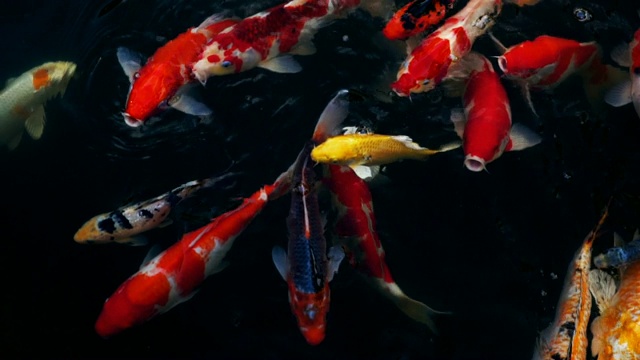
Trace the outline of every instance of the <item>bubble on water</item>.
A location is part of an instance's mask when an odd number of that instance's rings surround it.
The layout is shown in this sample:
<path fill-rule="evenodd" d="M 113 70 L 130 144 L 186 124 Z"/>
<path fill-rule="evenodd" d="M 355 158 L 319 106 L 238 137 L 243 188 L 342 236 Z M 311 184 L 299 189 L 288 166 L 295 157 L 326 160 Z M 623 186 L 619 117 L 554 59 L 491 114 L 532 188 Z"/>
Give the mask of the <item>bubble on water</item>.
<path fill-rule="evenodd" d="M 591 13 L 591 12 L 586 9 L 578 7 L 574 9 L 573 13 L 575 18 L 580 22 L 586 22 L 591 21 L 593 17 Z"/>

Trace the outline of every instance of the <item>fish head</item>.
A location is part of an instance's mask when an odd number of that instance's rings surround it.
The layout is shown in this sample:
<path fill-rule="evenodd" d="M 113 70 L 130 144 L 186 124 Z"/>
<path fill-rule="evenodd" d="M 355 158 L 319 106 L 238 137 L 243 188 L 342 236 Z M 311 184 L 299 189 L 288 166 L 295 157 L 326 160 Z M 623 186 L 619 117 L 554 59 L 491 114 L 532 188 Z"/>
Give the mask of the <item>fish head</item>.
<path fill-rule="evenodd" d="M 451 52 L 450 44 L 448 40 L 437 37 L 433 37 L 425 40 L 413 50 L 410 56 L 404 61 L 399 70 L 397 76 L 397 80 L 391 84 L 392 90 L 400 96 L 408 96 L 412 93 L 420 93 L 427 92 L 435 88 L 443 79 L 446 75 L 452 62 L 457 59 Z"/>
<path fill-rule="evenodd" d="M 504 152 L 509 140 L 509 136 L 508 132 L 502 131 L 487 131 L 487 129 L 474 129 L 474 122 L 468 122 L 466 127 L 463 141 L 463 145 L 465 156 L 464 164 L 470 171 L 479 172 L 485 169 L 486 164 L 491 162 L 500 156 Z M 483 136 L 473 136 L 474 132 Z"/>
<path fill-rule="evenodd" d="M 464 164 L 468 170 L 475 172 L 479 172 L 485 169 L 485 164 L 486 164 L 485 160 L 480 157 L 472 155 L 468 155 L 465 157 Z"/>
<path fill-rule="evenodd" d="M 532 41 L 525 41 L 506 50 L 502 56 L 498 57 L 498 65 L 507 78 L 527 80 L 529 83 L 534 84 L 544 80 L 545 78 L 554 73 L 562 57 L 569 52 L 574 52 L 582 46 L 577 41 L 547 36 L 540 36 Z"/>
<path fill-rule="evenodd" d="M 295 289 L 295 286 L 291 286 L 289 292 L 291 308 L 297 320 L 300 331 L 308 343 L 312 345 L 317 345 L 323 341 L 325 336 L 326 322 L 326 317 L 329 306 L 329 288 L 327 282 L 319 292 L 313 293 L 306 293 Z"/>
<path fill-rule="evenodd" d="M 151 116 L 168 107 L 168 102 L 178 90 L 185 82 L 184 77 L 173 69 L 168 68 L 167 64 L 155 64 L 152 66 L 146 66 L 136 72 L 132 76 L 132 82 L 126 103 L 126 107 L 123 116 L 126 124 L 133 127 L 139 126 L 145 123 Z"/>
<path fill-rule="evenodd" d="M 59 93 L 64 94 L 69 81 L 74 75 L 76 68 L 76 63 L 61 61 L 59 62 L 49 62 L 37 67 L 32 70 L 32 77 L 33 87 L 36 91 L 43 90 L 51 91 L 52 96 Z"/>
<path fill-rule="evenodd" d="M 334 137 L 328 139 L 311 150 L 311 157 L 315 162 L 328 164 L 341 165 L 351 165 L 354 161 L 358 159 L 357 144 L 353 141 L 349 141 L 350 135 L 342 135 Z"/>

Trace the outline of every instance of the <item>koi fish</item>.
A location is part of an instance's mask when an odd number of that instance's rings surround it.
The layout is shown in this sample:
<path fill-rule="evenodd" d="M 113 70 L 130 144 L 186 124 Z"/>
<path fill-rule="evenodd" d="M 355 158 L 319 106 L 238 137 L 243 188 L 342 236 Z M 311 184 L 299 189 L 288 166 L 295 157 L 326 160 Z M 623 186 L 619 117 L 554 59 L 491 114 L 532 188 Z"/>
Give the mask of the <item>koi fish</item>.
<path fill-rule="evenodd" d="M 316 50 L 311 40 L 320 27 L 335 19 L 345 11 L 356 7 L 361 0 L 293 0 L 244 19 L 237 24 L 224 30 L 210 41 L 193 67 L 193 75 L 204 85 L 208 77 L 238 73 L 259 67 L 280 73 L 295 73 L 301 70 L 300 65 L 288 54 L 301 55 L 312 55 Z"/>
<path fill-rule="evenodd" d="M 0 93 L 0 143 L 7 146 L 9 150 L 15 149 L 20 142 L 24 129 L 34 139 L 39 139 L 43 133 L 45 122 L 44 105 L 46 101 L 59 94 L 63 96 L 67 86 L 76 69 L 76 64 L 69 62 L 49 62 L 31 69 L 18 77 L 8 80 L 6 86 Z"/>
<path fill-rule="evenodd" d="M 601 60 L 601 51 L 599 45 L 594 42 L 581 43 L 574 40 L 542 35 L 530 41 L 526 41 L 507 48 L 493 37 L 494 40 L 503 53 L 498 59 L 498 64 L 505 77 L 518 82 L 531 109 L 535 112 L 531 99 L 530 90 L 546 90 L 553 89 L 573 74 L 581 74 L 589 100 L 593 103 L 600 101 L 601 93 L 612 87 L 621 76 L 620 71 L 610 66 L 603 64 Z"/>
<path fill-rule="evenodd" d="M 637 113 L 640 117 L 640 28 L 635 33 L 633 39 L 628 45 L 622 44 L 613 49 L 611 55 L 612 59 L 621 66 L 629 68 L 630 78 L 611 88 L 605 96 L 605 101 L 609 104 L 616 107 L 622 106 L 632 102 Z"/>
<path fill-rule="evenodd" d="M 640 261 L 634 260 L 625 264 L 619 269 L 620 275 L 620 282 L 616 290 L 616 282 L 610 274 L 598 269 L 592 270 L 590 276 L 590 289 L 596 301 L 600 315 L 593 320 L 590 329 L 593 336 L 591 343 L 591 354 L 600 360 L 617 359 L 640 359 L 640 299 L 638 292 L 640 281 Z"/>
<path fill-rule="evenodd" d="M 608 209 L 606 209 L 595 229 L 589 233 L 569 266 L 563 290 L 558 304 L 556 317 L 553 323 L 542 332 L 534 353 L 533 359 L 562 359 L 585 360 L 588 342 L 587 335 L 588 323 L 591 311 L 590 276 L 591 253 L 593 242 L 608 215 Z"/>
<path fill-rule="evenodd" d="M 432 331 L 436 332 L 435 325 L 432 318 L 435 314 L 442 313 L 432 309 L 426 305 L 407 296 L 395 282 L 385 261 L 385 253 L 376 230 L 376 221 L 370 192 L 366 183 L 348 166 L 326 165 L 324 173 L 323 182 L 331 192 L 334 206 L 338 214 L 335 228 L 338 241 L 345 250 L 349 263 L 367 279 L 370 284 L 388 298 L 403 312 L 411 318 L 428 326 Z"/>
<path fill-rule="evenodd" d="M 188 30 L 158 49 L 147 61 L 142 67 L 141 62 L 141 56 L 125 48 L 118 48 L 117 55 L 118 60 L 125 73 L 129 78 L 131 84 L 123 116 L 125 121 L 129 126 L 136 127 L 144 124 L 147 119 L 164 108 L 172 107 L 190 115 L 209 115 L 211 110 L 188 95 L 188 85 L 194 81 L 191 72 L 191 67 L 203 50 L 208 40 L 221 31 L 239 21 L 235 19 L 226 19 L 219 15 L 212 15 L 198 26 Z"/>
<path fill-rule="evenodd" d="M 279 179 L 274 184 L 265 186 L 243 201 L 239 207 L 215 218 L 208 224 L 184 235 L 178 242 L 143 265 L 139 271 L 124 282 L 105 303 L 95 325 L 96 332 L 103 337 L 110 337 L 133 326 L 143 323 L 183 302 L 187 301 L 195 294 L 195 290 L 207 277 L 224 269 L 223 260 L 236 239 L 251 222 L 263 209 L 269 200 L 273 200 L 283 195 L 288 189 L 288 182 Z"/>
<path fill-rule="evenodd" d="M 136 245 L 141 245 L 145 243 L 145 239 L 136 236 L 137 235 L 162 225 L 166 220 L 172 209 L 183 200 L 191 196 L 200 189 L 213 186 L 220 181 L 234 175 L 232 172 L 224 175 L 201 180 L 194 180 L 186 183 L 160 196 L 127 206 L 122 207 L 114 211 L 95 216 L 86 222 L 74 235 L 74 240 L 79 243 L 94 244 L 100 244 L 113 242 Z"/>
<path fill-rule="evenodd" d="M 310 154 L 314 144 L 324 141 L 330 135 L 328 131 L 335 128 L 335 124 L 341 122 L 346 115 L 344 104 L 348 92 L 344 90 L 338 93 L 327 106 L 320 117 L 311 141 L 307 142 L 299 154 L 293 166 L 291 184 L 291 207 L 287 221 L 289 236 L 287 254 L 281 247 L 274 247 L 272 253 L 273 262 L 288 286 L 291 309 L 297 320 L 300 331 L 310 345 L 316 345 L 324 340 L 326 326 L 326 316 L 329 309 L 330 297 L 329 283 L 337 271 L 344 254 L 340 247 L 332 247 L 327 254 L 326 243 L 317 194 L 317 179 Z"/>
<path fill-rule="evenodd" d="M 373 166 L 387 164 L 404 159 L 424 160 L 431 155 L 460 147 L 460 142 L 453 143 L 436 150 L 421 147 L 406 135 L 385 135 L 369 133 L 355 133 L 335 136 L 328 139 L 314 148 L 311 153 L 311 158 L 316 162 L 328 164 L 346 165 L 351 167 L 360 166 Z"/>
<path fill-rule="evenodd" d="M 413 0 L 397 11 L 387 23 L 383 31 L 384 36 L 391 40 L 403 40 L 423 32 L 440 23 L 445 17 L 448 11 L 453 8 L 457 0 Z"/>
<path fill-rule="evenodd" d="M 420 93 L 430 91 L 442 82 L 448 72 L 451 65 L 468 54 L 475 40 L 491 28 L 502 9 L 503 0 L 471 0 L 464 8 L 450 18 L 437 30 L 426 37 L 412 50 L 407 58 L 403 63 L 397 74 L 397 80 L 390 85 L 392 89 L 398 96 L 408 96 L 412 93 Z"/>
<path fill-rule="evenodd" d="M 640 259 L 640 232 L 637 230 L 633 237 L 633 239 L 630 243 L 626 244 L 622 241 L 618 234 L 614 232 L 614 243 L 616 246 L 610 249 L 606 253 L 598 255 L 594 259 L 594 265 L 600 269 L 604 268 L 613 267 L 619 268 L 637 260 Z"/>
<path fill-rule="evenodd" d="M 499 77 L 495 72 L 491 63 L 487 58 L 477 52 L 470 52 L 458 65 L 464 68 L 463 72 L 468 72 L 463 94 L 464 114 L 459 111 L 452 111 L 452 119 L 456 131 L 463 141 L 463 148 L 465 155 L 464 165 L 470 170 L 476 172 L 484 170 L 487 164 L 501 156 L 503 152 L 521 150 L 535 145 L 542 141 L 540 137 L 527 128 L 519 124 L 512 125 L 510 105 L 508 97 Z"/>

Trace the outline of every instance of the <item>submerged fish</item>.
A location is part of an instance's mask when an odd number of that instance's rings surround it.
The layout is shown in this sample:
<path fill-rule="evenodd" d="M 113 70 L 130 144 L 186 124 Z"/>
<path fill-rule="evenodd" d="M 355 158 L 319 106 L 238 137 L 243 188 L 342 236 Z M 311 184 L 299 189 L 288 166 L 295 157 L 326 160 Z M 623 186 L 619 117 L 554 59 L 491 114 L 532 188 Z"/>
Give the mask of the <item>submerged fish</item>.
<path fill-rule="evenodd" d="M 445 17 L 447 13 L 455 4 L 458 0 L 412 0 L 396 12 L 388 22 L 383 30 L 383 34 L 389 39 L 394 40 L 403 40 L 421 33 L 440 23 Z"/>
<path fill-rule="evenodd" d="M 354 166 L 373 166 L 387 164 L 405 159 L 424 160 L 431 155 L 460 147 L 460 143 L 456 142 L 435 150 L 421 147 L 406 135 L 385 135 L 369 133 L 365 134 L 355 133 L 335 136 L 328 139 L 314 148 L 311 153 L 312 160 L 321 163 Z"/>
<path fill-rule="evenodd" d="M 590 289 L 596 301 L 600 315 L 593 320 L 590 328 L 593 335 L 591 346 L 591 354 L 599 360 L 620 359 L 640 359 L 640 261 L 632 260 L 619 268 L 620 280 L 618 287 L 612 276 L 601 270 L 593 269 L 590 276 L 591 280 Z"/>
<path fill-rule="evenodd" d="M 631 242 L 625 245 L 618 234 L 614 234 L 614 243 L 616 246 L 610 249 L 606 253 L 598 255 L 594 259 L 594 265 L 599 268 L 603 268 L 614 267 L 619 268 L 637 260 L 640 259 L 640 232 L 637 230 Z"/>
<path fill-rule="evenodd" d="M 63 95 L 76 69 L 76 64 L 69 62 L 49 62 L 33 68 L 16 78 L 8 80 L 6 86 L 0 93 L 0 144 L 5 145 L 11 150 L 17 147 L 22 137 L 24 130 L 34 139 L 39 139 L 43 133 L 45 122 L 45 116 L 44 105 L 46 101 L 59 94 Z"/>
<path fill-rule="evenodd" d="M 149 117 L 169 106 L 192 115 L 207 115 L 212 112 L 203 104 L 197 102 L 187 94 L 187 85 L 195 81 L 191 73 L 191 68 L 203 50 L 208 40 L 221 31 L 239 21 L 234 19 L 226 19 L 219 15 L 212 15 L 198 26 L 187 30 L 160 48 L 147 60 L 146 64 L 141 65 L 140 56 L 125 48 L 118 48 L 117 55 L 120 64 L 131 83 L 125 110 L 123 114 L 125 122 L 129 125 L 135 127 L 144 124 Z"/>
<path fill-rule="evenodd" d="M 553 360 L 560 359 L 585 360 L 588 342 L 587 335 L 588 323 L 591 311 L 590 276 L 591 253 L 593 243 L 601 227 L 608 215 L 608 210 L 606 209 L 595 229 L 588 234 L 579 250 L 578 250 L 569 266 L 563 290 L 558 303 L 555 320 L 549 327 L 542 332 L 534 353 L 533 359 L 540 359 Z"/>
<path fill-rule="evenodd" d="M 223 259 L 236 239 L 251 222 L 263 209 L 268 201 L 283 195 L 288 189 L 288 181 L 282 181 L 282 176 L 274 184 L 265 186 L 243 201 L 240 206 L 213 219 L 209 224 L 183 235 L 178 242 L 141 266 L 140 270 L 124 282 L 106 301 L 95 325 L 96 332 L 103 337 L 109 337 L 129 328 L 147 321 L 157 315 L 165 312 L 177 305 L 190 299 L 195 293 L 196 289 L 207 277 L 224 269 Z"/>
<path fill-rule="evenodd" d="M 629 68 L 629 77 L 614 87 L 611 88 L 605 97 L 605 101 L 611 105 L 616 107 L 625 105 L 632 102 L 638 116 L 640 116 L 640 28 L 634 33 L 633 40 L 628 44 L 621 44 L 612 51 L 611 58 L 621 66 Z"/>
<path fill-rule="evenodd" d="M 299 154 L 292 168 L 291 191 L 291 206 L 287 221 L 289 237 L 287 253 L 281 247 L 274 247 L 272 254 L 274 264 L 283 278 L 288 284 L 290 305 L 301 332 L 309 344 L 316 345 L 324 340 L 326 327 L 326 318 L 330 303 L 330 292 L 329 283 L 337 271 L 344 254 L 340 247 L 333 247 L 327 252 L 327 248 L 323 223 L 318 201 L 317 189 L 318 181 L 310 154 L 313 145 L 325 140 L 346 115 L 344 103 L 349 92 L 342 90 L 334 97 L 320 116 L 311 141 L 307 142 Z"/>
<path fill-rule="evenodd" d="M 487 164 L 497 159 L 506 151 L 512 151 L 521 150 L 535 145 L 542 141 L 540 137 L 524 126 L 517 124 L 512 126 L 510 103 L 506 92 L 490 61 L 479 53 L 471 52 L 456 65 L 463 68 L 458 70 L 465 74 L 463 95 L 464 114 L 458 111 L 452 111 L 452 119 L 457 133 L 463 140 L 463 147 L 465 155 L 464 165 L 470 170 L 476 172 L 484 170 Z"/>
<path fill-rule="evenodd" d="M 279 73 L 293 73 L 301 71 L 301 67 L 289 54 L 308 55 L 315 53 L 315 47 L 312 42 L 313 37 L 319 29 L 345 11 L 357 7 L 360 0 L 293 0 L 244 19 L 237 24 L 224 30 L 210 41 L 193 67 L 193 74 L 203 85 L 209 77 L 237 73 L 260 67 Z"/>
<path fill-rule="evenodd" d="M 113 242 L 131 244 L 135 245 L 144 243 L 144 239 L 136 236 L 141 233 L 150 230 L 163 224 L 174 207 L 200 189 L 213 186 L 220 181 L 234 175 L 234 173 L 229 173 L 224 175 L 200 180 L 194 180 L 186 183 L 160 196 L 120 208 L 114 211 L 95 216 L 86 222 L 74 235 L 74 240 L 79 243 L 98 244 Z"/>

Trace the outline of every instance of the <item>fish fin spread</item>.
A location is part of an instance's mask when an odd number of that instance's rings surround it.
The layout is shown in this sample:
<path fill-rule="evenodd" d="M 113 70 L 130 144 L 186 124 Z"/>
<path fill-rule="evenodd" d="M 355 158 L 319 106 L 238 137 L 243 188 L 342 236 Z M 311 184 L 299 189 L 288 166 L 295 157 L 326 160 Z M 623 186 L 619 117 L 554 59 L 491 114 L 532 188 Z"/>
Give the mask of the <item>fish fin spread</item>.
<path fill-rule="evenodd" d="M 172 219 L 166 218 L 156 227 L 159 228 L 164 228 L 169 226 L 173 224 L 175 222 Z"/>
<path fill-rule="evenodd" d="M 632 101 L 631 91 L 632 83 L 630 79 L 626 79 L 626 80 L 613 86 L 606 92 L 604 97 L 604 101 L 610 105 L 616 107 L 624 106 Z"/>
<path fill-rule="evenodd" d="M 195 32 L 204 30 L 206 28 L 221 21 L 226 19 L 226 17 L 224 13 L 217 13 L 208 17 L 200 24 L 195 28 L 194 29 Z"/>
<path fill-rule="evenodd" d="M 300 42 L 293 47 L 289 53 L 289 54 L 294 55 L 306 56 L 315 54 L 317 50 L 313 42 L 311 41 L 302 41 L 304 42 Z"/>
<path fill-rule="evenodd" d="M 395 135 L 390 138 L 401 143 L 405 146 L 410 149 L 417 150 L 425 150 L 426 148 L 421 147 L 421 146 L 414 142 L 413 141 L 409 136 L 403 135 Z"/>
<path fill-rule="evenodd" d="M 623 67 L 631 67 L 631 57 L 630 52 L 629 45 L 625 43 L 621 43 L 614 47 L 611 51 L 610 55 L 612 60 L 619 65 Z"/>
<path fill-rule="evenodd" d="M 45 123 L 45 116 L 44 107 L 41 105 L 35 108 L 35 109 L 25 121 L 25 127 L 27 132 L 33 139 L 37 140 L 42 136 Z"/>
<path fill-rule="evenodd" d="M 155 258 L 159 255 L 164 251 L 160 245 L 159 244 L 155 244 L 149 249 L 140 266 L 140 269 L 144 268 L 147 265 Z"/>
<path fill-rule="evenodd" d="M 372 166 L 358 165 L 354 166 L 350 166 L 352 170 L 356 173 L 357 176 L 366 181 L 370 181 L 378 175 L 380 171 L 380 166 L 376 165 Z"/>
<path fill-rule="evenodd" d="M 114 242 L 131 246 L 143 246 L 147 245 L 149 241 L 147 237 L 143 235 L 137 235 L 129 237 L 121 238 L 114 240 Z"/>
<path fill-rule="evenodd" d="M 275 57 L 271 59 L 260 63 L 258 66 L 259 67 L 278 73 L 299 73 L 302 69 L 301 65 L 290 55 L 281 55 Z"/>
<path fill-rule="evenodd" d="M 212 115 L 212 110 L 205 105 L 195 100 L 189 93 L 192 86 L 182 86 L 173 97 L 169 98 L 168 105 L 182 112 L 190 115 L 203 116 Z"/>
<path fill-rule="evenodd" d="M 510 151 L 516 151 L 525 149 L 536 145 L 540 143 L 542 139 L 539 135 L 523 125 L 517 123 L 512 126 L 510 133 L 510 142 L 511 146 L 505 150 Z"/>
<path fill-rule="evenodd" d="M 457 135 L 461 138 L 463 138 L 464 131 L 466 124 L 467 121 L 464 113 L 462 109 L 456 108 L 451 110 L 451 120 L 454 126 L 454 129 Z"/>
<path fill-rule="evenodd" d="M 349 91 L 344 89 L 338 92 L 326 106 L 320 116 L 317 123 L 312 136 L 312 140 L 316 145 L 321 143 L 330 137 L 340 134 L 341 125 L 345 118 L 347 117 L 349 108 Z"/>
<path fill-rule="evenodd" d="M 118 47 L 117 51 L 117 55 L 118 61 L 123 70 L 125 74 L 129 79 L 132 84 L 135 79 L 134 76 L 140 70 L 142 62 L 142 56 L 138 53 L 124 47 Z"/>
<path fill-rule="evenodd" d="M 433 332 L 437 334 L 437 329 L 433 320 L 434 315 L 443 314 L 451 314 L 451 312 L 444 312 L 435 310 L 423 303 L 413 299 L 406 295 L 395 282 L 388 283 L 381 279 L 375 279 L 373 283 L 377 283 L 379 289 L 406 315 L 412 319 L 428 326 L 431 330 Z"/>
<path fill-rule="evenodd" d="M 283 279 L 287 282 L 287 275 L 289 270 L 289 266 L 286 253 L 284 248 L 278 246 L 274 246 L 272 250 L 272 259 L 277 270 Z"/>
<path fill-rule="evenodd" d="M 438 147 L 437 152 L 445 152 L 456 149 L 462 146 L 462 142 L 458 140 L 456 140 L 449 143 L 447 143 L 443 145 L 439 148 Z"/>
<path fill-rule="evenodd" d="M 331 281 L 336 273 L 337 273 L 340 265 L 345 256 L 345 253 L 342 247 L 337 245 L 331 247 L 328 252 L 328 270 L 327 275 L 328 281 Z"/>
<path fill-rule="evenodd" d="M 621 236 L 617 233 L 614 232 L 614 237 L 613 241 L 614 247 L 623 247 L 625 246 L 625 242 Z"/>
<path fill-rule="evenodd" d="M 8 149 L 10 150 L 14 150 L 19 144 L 22 138 L 22 136 L 23 132 L 21 131 L 13 137 L 7 144 Z"/>
<path fill-rule="evenodd" d="M 516 83 L 520 89 L 523 96 L 527 104 L 531 110 L 533 114 L 537 117 L 539 117 L 532 100 L 531 97 L 530 87 L 528 83 L 526 81 L 522 80 L 523 81 L 516 81 Z"/>
<path fill-rule="evenodd" d="M 589 271 L 589 289 L 596 302 L 600 315 L 611 305 L 611 301 L 616 293 L 616 284 L 614 278 L 606 272 L 599 269 L 593 269 Z"/>
<path fill-rule="evenodd" d="M 636 231 L 635 231 L 633 236 L 632 241 L 635 241 L 640 240 L 640 229 L 636 229 Z"/>
<path fill-rule="evenodd" d="M 230 263 L 228 260 L 222 260 L 216 265 L 212 268 L 210 274 L 215 274 L 222 271 L 228 267 Z"/>

